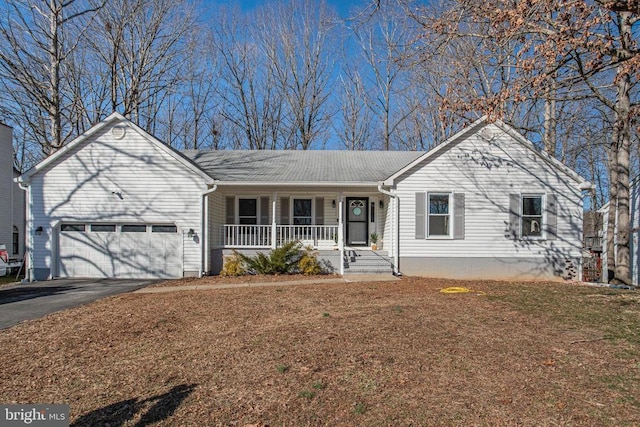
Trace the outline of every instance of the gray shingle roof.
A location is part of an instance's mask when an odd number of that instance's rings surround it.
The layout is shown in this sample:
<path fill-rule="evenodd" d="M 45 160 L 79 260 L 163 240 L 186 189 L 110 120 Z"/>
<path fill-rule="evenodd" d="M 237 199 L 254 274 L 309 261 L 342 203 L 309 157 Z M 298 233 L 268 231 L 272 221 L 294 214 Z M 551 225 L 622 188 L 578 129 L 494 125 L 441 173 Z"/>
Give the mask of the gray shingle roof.
<path fill-rule="evenodd" d="M 259 182 L 280 183 L 376 183 L 383 180 L 421 156 L 425 152 L 363 151 L 328 151 L 312 150 L 302 151 L 250 150 L 231 150 L 207 151 L 185 150 L 183 154 L 216 180 L 228 182 L 239 182 L 255 183 Z"/>

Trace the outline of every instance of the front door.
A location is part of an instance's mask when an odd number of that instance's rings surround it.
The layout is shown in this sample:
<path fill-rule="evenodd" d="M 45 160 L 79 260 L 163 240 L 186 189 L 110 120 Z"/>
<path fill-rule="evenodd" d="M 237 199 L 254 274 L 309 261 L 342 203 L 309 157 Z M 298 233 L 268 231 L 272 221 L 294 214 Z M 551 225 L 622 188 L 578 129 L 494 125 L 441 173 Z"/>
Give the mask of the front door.
<path fill-rule="evenodd" d="M 347 224 L 346 239 L 348 245 L 368 245 L 368 198 L 346 198 L 347 206 Z"/>

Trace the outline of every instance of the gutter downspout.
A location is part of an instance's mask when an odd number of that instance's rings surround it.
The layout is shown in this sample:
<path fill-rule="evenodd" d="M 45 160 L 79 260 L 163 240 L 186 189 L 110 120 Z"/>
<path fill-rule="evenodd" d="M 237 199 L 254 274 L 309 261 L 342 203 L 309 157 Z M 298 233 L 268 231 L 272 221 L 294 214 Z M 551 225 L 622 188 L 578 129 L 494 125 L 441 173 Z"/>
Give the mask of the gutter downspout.
<path fill-rule="evenodd" d="M 26 242 L 27 246 L 25 249 L 25 256 L 23 262 L 27 262 L 28 269 L 25 268 L 25 282 L 33 282 L 33 251 L 34 231 L 31 218 L 32 214 L 32 200 L 30 188 L 30 185 L 25 185 L 21 182 L 19 177 L 14 179 L 14 182 L 16 182 L 21 190 L 25 191 L 26 195 L 25 218 L 26 223 L 24 227 L 28 230 Z"/>
<path fill-rule="evenodd" d="M 345 244 L 344 246 L 343 213 L 344 208 L 343 205 L 343 201 L 344 199 L 341 191 L 338 196 L 339 203 L 338 220 L 338 240 L 340 264 L 340 275 L 344 277 L 344 264 Z"/>
<path fill-rule="evenodd" d="M 393 256 L 394 260 L 393 265 L 393 274 L 396 276 L 402 276 L 398 268 L 399 262 L 399 198 L 393 193 L 383 188 L 384 183 L 378 183 L 378 191 L 383 194 L 388 196 L 394 200 L 394 211 L 393 209 L 394 217 L 392 230 L 392 238 Z"/>
<path fill-rule="evenodd" d="M 201 232 L 200 247 L 200 265 L 198 277 L 203 277 L 205 272 L 205 268 L 208 268 L 209 260 L 204 258 L 207 254 L 208 236 L 208 203 L 205 203 L 209 195 L 217 190 L 218 185 L 214 182 L 213 187 L 201 193 L 201 221 L 200 228 Z"/>

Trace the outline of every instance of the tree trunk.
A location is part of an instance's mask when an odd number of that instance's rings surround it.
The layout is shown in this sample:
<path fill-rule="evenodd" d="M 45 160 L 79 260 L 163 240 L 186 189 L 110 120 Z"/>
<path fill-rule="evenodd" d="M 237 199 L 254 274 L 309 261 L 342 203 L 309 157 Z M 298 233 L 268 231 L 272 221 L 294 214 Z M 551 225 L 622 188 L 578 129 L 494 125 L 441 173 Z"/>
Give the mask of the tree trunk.
<path fill-rule="evenodd" d="M 615 125 L 619 143 L 617 155 L 617 248 L 614 283 L 631 285 L 630 257 L 630 224 L 629 191 L 630 148 L 631 138 L 630 131 L 631 109 L 630 91 L 631 83 L 631 77 L 625 63 L 618 64 L 617 79 L 616 120 Z M 620 17 L 620 30 L 621 40 L 620 59 L 628 59 L 630 55 L 631 33 L 630 12 L 621 12 Z"/>
<path fill-rule="evenodd" d="M 551 80 L 550 79 L 549 85 L 545 92 L 544 109 L 544 125 L 543 142 L 545 150 L 549 155 L 555 158 L 557 145 L 556 131 L 557 129 L 557 121 L 556 100 L 557 84 L 555 74 Z"/>
<path fill-rule="evenodd" d="M 618 192 L 617 188 L 618 176 L 618 152 L 619 142 L 618 129 L 614 125 L 614 129 L 609 149 L 608 158 L 609 188 L 609 205 L 607 217 L 606 241 L 607 255 L 607 272 L 606 283 L 613 281 L 616 263 L 616 240 L 615 235 L 616 231 L 617 203 Z"/>
<path fill-rule="evenodd" d="M 56 0 L 50 0 L 50 40 L 49 53 L 50 67 L 49 72 L 50 76 L 49 87 L 50 101 L 49 112 L 50 128 L 51 136 L 50 146 L 47 154 L 51 154 L 61 148 L 63 144 L 61 126 L 61 111 L 60 88 L 60 52 L 59 29 L 59 19 L 62 7 L 57 4 Z"/>

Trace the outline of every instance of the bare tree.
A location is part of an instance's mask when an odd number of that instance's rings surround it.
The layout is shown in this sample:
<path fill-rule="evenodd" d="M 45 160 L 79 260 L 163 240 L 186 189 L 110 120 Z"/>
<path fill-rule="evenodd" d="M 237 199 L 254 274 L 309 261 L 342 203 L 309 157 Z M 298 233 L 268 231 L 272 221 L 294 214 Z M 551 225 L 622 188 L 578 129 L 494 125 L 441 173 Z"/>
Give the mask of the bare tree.
<path fill-rule="evenodd" d="M 221 113 L 227 127 L 230 145 L 235 148 L 262 149 L 273 149 L 286 146 L 281 137 L 284 102 L 278 89 L 277 82 L 266 62 L 259 47 L 251 37 L 248 21 L 236 10 L 222 10 L 218 17 L 219 23 L 213 27 L 212 46 L 220 61 L 220 83 L 217 91 L 223 105 Z"/>
<path fill-rule="evenodd" d="M 108 90 L 111 110 L 120 112 L 147 130 L 153 132 L 156 126 L 157 116 L 166 97 L 176 92 L 176 88 L 182 80 L 182 73 L 189 32 L 196 27 L 192 5 L 186 1 L 162 0 L 114 0 L 109 2 L 101 10 L 91 28 L 92 37 L 87 38 L 87 48 L 91 50 L 94 60 L 104 77 L 103 84 L 108 85 Z M 103 87 L 100 92 L 106 92 Z"/>
<path fill-rule="evenodd" d="M 73 0 L 51 0 L 45 1 L 23 0 L 8 0 L 5 5 L 4 15 L 11 18 L 0 21 L 0 36 L 4 46 L 0 51 L 0 75 L 6 83 L 4 87 L 9 93 L 14 102 L 23 106 L 22 112 L 29 128 L 29 134 L 41 147 L 44 153 L 50 153 L 60 149 L 73 134 L 74 128 L 65 126 L 68 121 L 68 101 L 66 97 L 65 66 L 68 58 L 77 46 L 79 37 L 83 34 L 85 21 L 80 18 L 91 17 L 103 6 L 104 2 L 93 5 Z"/>
<path fill-rule="evenodd" d="M 370 142 L 372 122 L 371 112 L 367 105 L 367 96 L 366 91 L 358 70 L 351 70 L 347 66 L 345 72 L 340 78 L 342 93 L 340 100 L 341 108 L 341 115 L 339 124 L 336 128 L 339 137 L 345 147 L 349 150 L 362 150 L 367 149 Z"/>
<path fill-rule="evenodd" d="M 408 84 L 406 77 L 408 73 L 407 64 L 411 51 L 410 46 L 416 34 L 411 32 L 412 26 L 397 10 L 390 8 L 371 16 L 367 15 L 365 22 L 355 22 L 353 28 L 353 34 L 359 44 L 361 52 L 367 66 L 370 77 L 369 85 L 369 106 L 382 125 L 382 149 L 387 150 L 392 148 L 392 139 L 398 127 L 413 111 L 415 105 L 400 105 L 401 99 L 400 94 L 407 90 Z"/>
<path fill-rule="evenodd" d="M 327 86 L 333 66 L 333 57 L 331 32 L 335 18 L 324 2 L 317 3 L 309 0 L 270 5 L 261 11 L 261 17 L 254 37 L 262 46 L 271 75 L 276 79 L 281 95 L 286 102 L 287 109 L 285 119 L 295 148 L 309 149 L 318 138 L 321 132 L 328 127 L 329 114 L 326 110 L 329 93 Z"/>

